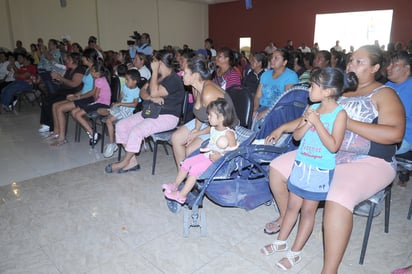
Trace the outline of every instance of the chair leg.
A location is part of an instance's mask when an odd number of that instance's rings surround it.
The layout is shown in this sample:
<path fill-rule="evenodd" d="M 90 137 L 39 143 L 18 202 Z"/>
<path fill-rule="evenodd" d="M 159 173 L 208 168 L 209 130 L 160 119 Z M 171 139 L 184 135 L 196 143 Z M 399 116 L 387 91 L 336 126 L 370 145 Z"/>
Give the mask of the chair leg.
<path fill-rule="evenodd" d="M 104 123 L 102 123 L 101 139 L 101 153 L 105 152 L 104 151 L 104 144 L 106 131 L 107 127 L 106 129 L 106 124 Z"/>
<path fill-rule="evenodd" d="M 163 143 L 163 145 L 165 152 L 167 156 L 169 155 L 168 150 L 166 144 L 167 143 Z"/>
<path fill-rule="evenodd" d="M 95 142 L 94 137 L 96 131 L 97 125 L 97 121 L 96 119 L 92 119 L 93 129 L 92 137 L 93 136 L 92 148 L 93 150 L 95 146 Z"/>
<path fill-rule="evenodd" d="M 69 117 L 70 116 L 69 112 L 66 112 L 65 115 L 66 122 L 65 126 L 65 130 L 66 134 L 66 136 L 68 131 Z"/>
<path fill-rule="evenodd" d="M 155 140 L 153 150 L 153 155 L 152 170 L 152 175 L 156 174 L 155 173 L 155 171 L 157 156 L 158 144 Z"/>
<path fill-rule="evenodd" d="M 122 145 L 118 145 L 118 162 L 120 162 L 121 158 Z"/>
<path fill-rule="evenodd" d="M 375 203 L 371 203 L 371 205 L 367 222 L 365 230 L 364 237 L 362 245 L 361 253 L 359 263 L 360 264 L 362 265 L 364 262 L 365 255 L 371 228 L 371 226 L 376 205 Z"/>
<path fill-rule="evenodd" d="M 80 142 L 80 138 L 81 130 L 80 124 L 76 121 L 75 132 L 75 142 Z"/>
<path fill-rule="evenodd" d="M 408 220 L 410 220 L 412 215 L 412 198 L 410 204 L 410 205 L 407 217 Z"/>
<path fill-rule="evenodd" d="M 386 191 L 387 191 L 385 198 L 385 223 L 384 232 L 387 233 L 389 232 L 389 223 L 390 215 L 391 197 L 391 189 L 392 185 L 389 185 Z"/>

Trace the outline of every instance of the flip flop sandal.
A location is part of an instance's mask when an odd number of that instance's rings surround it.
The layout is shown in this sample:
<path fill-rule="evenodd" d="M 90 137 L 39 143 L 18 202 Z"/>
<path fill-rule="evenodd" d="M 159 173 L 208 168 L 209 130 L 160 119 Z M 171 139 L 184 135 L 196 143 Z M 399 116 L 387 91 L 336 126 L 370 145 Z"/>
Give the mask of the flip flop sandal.
<path fill-rule="evenodd" d="M 181 197 L 179 191 L 175 191 L 177 192 L 164 192 L 164 194 L 167 199 L 176 201 L 181 204 L 184 204 L 186 200 L 186 198 L 185 197 Z"/>
<path fill-rule="evenodd" d="M 288 246 L 287 241 L 276 240 L 271 244 L 267 245 L 260 249 L 261 253 L 267 256 L 270 255 L 274 254 L 276 252 L 286 251 L 288 250 Z M 284 246 L 282 245 L 286 246 L 283 248 L 278 247 L 280 246 Z"/>
<path fill-rule="evenodd" d="M 164 184 L 162 185 L 162 189 L 166 192 L 170 192 L 177 191 L 178 189 L 176 185 L 171 183 L 172 184 Z"/>
<path fill-rule="evenodd" d="M 280 269 L 284 271 L 288 271 L 301 261 L 302 259 L 300 255 L 301 251 L 293 252 L 295 251 L 289 251 L 286 257 L 282 259 L 278 262 L 277 261 L 276 266 Z M 283 264 L 280 262 L 284 259 L 288 259 L 287 260 L 291 266 L 288 268 Z"/>
<path fill-rule="evenodd" d="M 269 223 L 267 223 L 264 229 L 264 233 L 269 235 L 273 235 L 279 233 L 280 229 L 280 224 L 278 224 L 276 220 L 274 221 L 273 221 Z M 273 230 L 268 230 L 268 227 L 272 227 L 276 229 Z"/>

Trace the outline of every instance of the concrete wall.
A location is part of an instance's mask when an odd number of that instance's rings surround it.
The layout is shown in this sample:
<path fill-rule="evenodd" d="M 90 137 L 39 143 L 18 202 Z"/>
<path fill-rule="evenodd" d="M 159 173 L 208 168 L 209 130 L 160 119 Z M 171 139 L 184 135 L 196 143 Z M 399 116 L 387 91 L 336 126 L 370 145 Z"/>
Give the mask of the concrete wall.
<path fill-rule="evenodd" d="M 66 0 L 68 6 L 61 8 L 59 0 L 0 0 L 0 45 L 11 49 L 15 47 L 15 40 L 22 40 L 25 48 L 29 49 L 30 43 L 36 42 L 40 36 L 46 41 L 51 38 L 60 39 L 63 34 L 69 34 L 73 41 L 85 46 L 90 35 L 97 36 L 99 45 L 105 50 L 109 49 L 118 50 L 127 48 L 126 42 L 133 31 L 146 32 L 151 35 L 152 45 L 157 50 L 165 45 L 180 46 L 186 44 L 195 49 L 203 47 L 203 41 L 208 35 L 208 5 L 200 3 L 194 3 L 176 0 Z"/>

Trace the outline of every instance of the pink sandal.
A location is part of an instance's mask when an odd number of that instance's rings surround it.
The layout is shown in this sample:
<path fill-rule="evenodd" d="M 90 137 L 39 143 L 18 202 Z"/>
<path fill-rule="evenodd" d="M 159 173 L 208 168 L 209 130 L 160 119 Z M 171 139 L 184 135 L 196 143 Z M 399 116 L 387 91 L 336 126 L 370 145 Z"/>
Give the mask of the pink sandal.
<path fill-rule="evenodd" d="M 397 269 L 391 272 L 391 274 L 408 274 L 408 270 L 407 272 L 406 268 L 401 268 Z"/>
<path fill-rule="evenodd" d="M 186 200 L 186 197 L 182 197 L 181 198 L 180 193 L 179 191 L 175 191 L 173 192 L 164 192 L 165 197 L 168 199 L 176 201 L 181 204 L 184 204 Z"/>
<path fill-rule="evenodd" d="M 162 189 L 166 192 L 170 192 L 177 191 L 178 189 L 176 185 L 171 183 L 172 184 L 162 184 Z"/>

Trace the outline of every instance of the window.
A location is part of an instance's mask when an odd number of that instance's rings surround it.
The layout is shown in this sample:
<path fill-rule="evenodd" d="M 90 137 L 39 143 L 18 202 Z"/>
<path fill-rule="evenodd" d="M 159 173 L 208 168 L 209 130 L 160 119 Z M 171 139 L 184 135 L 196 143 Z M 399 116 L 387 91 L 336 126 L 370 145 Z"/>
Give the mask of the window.
<path fill-rule="evenodd" d="M 314 41 L 319 44 L 320 49 L 329 50 L 334 46 L 336 41 L 340 41 L 339 45 L 349 53 L 350 46 L 352 46 L 356 49 L 361 46 L 368 44 L 374 44 L 376 41 L 380 46 L 384 45 L 386 47 L 390 40 L 390 35 L 392 20 L 393 10 L 379 10 L 375 11 L 351 12 L 342 13 L 320 14 L 316 14 Z"/>
<path fill-rule="evenodd" d="M 248 57 L 250 55 L 251 45 L 251 38 L 249 37 L 243 37 L 239 38 L 239 50 L 240 52 L 243 51 L 245 52 L 245 56 Z"/>

